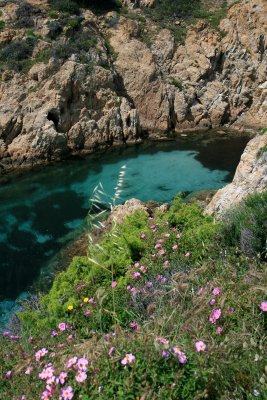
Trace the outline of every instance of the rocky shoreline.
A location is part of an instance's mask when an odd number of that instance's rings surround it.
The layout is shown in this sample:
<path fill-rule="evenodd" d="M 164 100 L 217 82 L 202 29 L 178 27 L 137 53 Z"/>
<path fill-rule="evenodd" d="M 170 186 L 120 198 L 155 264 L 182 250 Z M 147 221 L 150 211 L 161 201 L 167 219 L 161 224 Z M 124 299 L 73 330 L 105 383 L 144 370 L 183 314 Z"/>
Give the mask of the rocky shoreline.
<path fill-rule="evenodd" d="M 5 28 L 0 33 L 0 55 L 5 61 L 14 47 L 25 45 L 32 55 L 28 62 L 32 67 L 23 73 L 8 68 L 4 70 L 0 84 L 0 173 L 64 158 L 69 155 L 88 153 L 118 144 L 137 143 L 147 137 L 154 138 L 168 137 L 169 132 L 189 132 L 226 127 L 243 131 L 250 129 L 256 130 L 267 125 L 266 109 L 267 81 L 266 38 L 263 33 L 266 28 L 266 4 L 263 0 L 243 1 L 230 7 L 226 18 L 220 22 L 221 33 L 213 29 L 204 21 L 188 26 L 184 42 L 177 44 L 172 30 L 162 29 L 139 10 L 132 10 L 126 15 L 119 15 L 116 11 L 100 17 L 85 9 L 79 21 L 79 30 L 71 33 L 76 46 L 83 41 L 83 48 L 78 54 L 68 41 L 69 28 L 65 27 L 55 39 L 51 39 L 51 28 L 60 22 L 50 17 L 46 2 L 43 9 L 33 0 L 29 0 L 28 13 L 33 22 L 33 39 L 28 39 L 29 29 L 13 27 L 18 23 L 22 5 L 8 0 L 1 8 Z M 46 61 L 38 61 L 49 53 Z"/>

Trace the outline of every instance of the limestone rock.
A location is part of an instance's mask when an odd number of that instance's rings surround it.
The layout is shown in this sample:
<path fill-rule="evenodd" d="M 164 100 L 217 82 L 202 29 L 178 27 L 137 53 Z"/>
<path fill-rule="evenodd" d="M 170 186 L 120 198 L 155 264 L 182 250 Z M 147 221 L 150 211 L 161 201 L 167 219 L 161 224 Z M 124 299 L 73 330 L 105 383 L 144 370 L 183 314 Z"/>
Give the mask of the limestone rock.
<path fill-rule="evenodd" d="M 222 214 L 232 206 L 239 202 L 250 194 L 257 192 L 262 192 L 266 190 L 267 186 L 267 150 L 265 153 L 264 149 L 267 149 L 267 134 L 262 135 L 258 135 L 249 142 L 242 156 L 234 177 L 233 182 L 217 192 L 212 199 L 206 209 L 206 213 L 219 215 Z"/>
<path fill-rule="evenodd" d="M 125 217 L 134 212 L 138 210 L 144 211 L 148 216 L 148 209 L 145 205 L 144 203 L 137 199 L 131 199 L 126 201 L 123 205 L 119 205 L 115 207 L 114 208 L 111 213 L 110 217 L 109 217 L 107 222 L 110 223 L 115 222 L 119 224 L 125 219 Z"/>

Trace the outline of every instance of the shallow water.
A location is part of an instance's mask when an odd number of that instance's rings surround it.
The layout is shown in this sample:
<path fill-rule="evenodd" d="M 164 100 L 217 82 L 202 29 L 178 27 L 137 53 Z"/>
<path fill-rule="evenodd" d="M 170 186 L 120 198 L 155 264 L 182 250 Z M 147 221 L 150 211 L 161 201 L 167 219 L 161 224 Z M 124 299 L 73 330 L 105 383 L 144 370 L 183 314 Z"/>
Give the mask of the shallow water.
<path fill-rule="evenodd" d="M 106 192 L 113 196 L 119 170 L 126 164 L 126 172 L 121 201 L 134 197 L 144 200 L 170 201 L 177 192 L 194 192 L 207 189 L 218 189 L 231 180 L 244 148 L 248 140 L 248 137 L 213 137 L 205 135 L 201 139 L 195 140 L 189 137 L 170 142 L 150 143 L 128 147 L 113 149 L 104 154 L 91 156 L 84 159 L 70 160 L 23 174 L 11 176 L 8 183 L 0 186 L 0 327 L 6 319 L 14 306 L 14 299 L 24 295 L 49 260 L 66 242 L 69 234 L 81 226 L 88 211 L 90 195 L 97 184 L 101 181 Z"/>

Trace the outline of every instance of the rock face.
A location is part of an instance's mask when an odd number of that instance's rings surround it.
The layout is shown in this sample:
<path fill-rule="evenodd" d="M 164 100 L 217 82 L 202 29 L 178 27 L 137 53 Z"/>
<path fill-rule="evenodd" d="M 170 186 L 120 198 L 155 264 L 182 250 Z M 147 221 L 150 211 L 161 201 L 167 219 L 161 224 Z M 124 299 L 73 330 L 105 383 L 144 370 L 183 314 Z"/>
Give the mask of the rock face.
<path fill-rule="evenodd" d="M 173 34 L 165 28 L 153 36 L 153 26 L 151 27 L 152 43 L 150 48 L 139 40 L 139 23 L 122 17 L 117 27 L 110 29 L 111 43 L 118 56 L 115 63 L 116 68 L 122 77 L 126 89 L 140 114 L 141 127 L 150 131 L 165 131 L 170 129 L 185 130 L 204 128 L 212 128 L 227 124 L 236 127 L 255 128 L 267 125 L 267 18 L 267 4 L 265 0 L 244 1 L 230 8 L 227 18 L 222 21 L 220 28 L 225 33 L 223 37 L 209 28 L 205 22 L 189 27 L 184 45 L 175 47 Z"/>
<path fill-rule="evenodd" d="M 219 216 L 222 214 L 232 206 L 239 202 L 250 194 L 257 192 L 262 192 L 266 190 L 267 186 L 267 134 L 262 135 L 258 135 L 249 142 L 242 156 L 234 177 L 233 182 L 217 192 L 206 209 L 206 214 L 216 214 Z"/>
<path fill-rule="evenodd" d="M 68 55 L 62 63 L 54 53 L 48 63 L 37 61 L 25 74 L 4 70 L 0 83 L 0 172 L 64 157 L 68 154 L 90 152 L 96 149 L 120 143 L 140 141 L 144 134 L 152 136 L 165 135 L 170 131 L 199 130 L 224 125 L 242 129 L 267 126 L 267 4 L 265 0 L 242 1 L 231 8 L 226 19 L 221 22 L 223 37 L 213 30 L 204 21 L 188 28 L 184 44 L 176 46 L 173 33 L 168 29 L 161 29 L 150 21 L 148 30 L 141 25 L 144 22 L 137 18 L 118 17 L 114 11 L 105 17 L 97 17 L 87 9 L 82 15 L 81 42 L 93 36 L 96 44 L 86 52 L 84 61 L 75 54 Z M 25 20 L 25 9 L 20 21 L 23 27 L 15 30 L 13 23 L 18 15 L 19 2 L 6 2 L 1 18 L 6 23 L 6 29 L 0 30 L 0 49 L 10 43 L 25 41 L 28 30 L 23 25 L 33 24 L 36 42 L 31 57 L 36 57 L 47 52 L 56 41 L 64 48 L 67 38 L 74 36 L 76 31 L 50 22 L 44 11 L 46 5 L 38 0 L 30 0 L 32 9 L 27 6 L 27 17 L 30 12 L 30 20 Z M 153 6 L 153 0 L 124 0 L 130 8 Z M 109 48 L 106 37 L 112 46 Z M 44 4 L 44 9 L 37 11 Z"/>
<path fill-rule="evenodd" d="M 148 214 L 148 207 L 138 199 L 131 199 L 126 201 L 123 205 L 119 205 L 113 208 L 113 209 L 110 216 L 107 221 L 108 224 L 115 222 L 119 224 L 122 223 L 126 216 L 127 216 L 138 210 L 143 211 Z"/>

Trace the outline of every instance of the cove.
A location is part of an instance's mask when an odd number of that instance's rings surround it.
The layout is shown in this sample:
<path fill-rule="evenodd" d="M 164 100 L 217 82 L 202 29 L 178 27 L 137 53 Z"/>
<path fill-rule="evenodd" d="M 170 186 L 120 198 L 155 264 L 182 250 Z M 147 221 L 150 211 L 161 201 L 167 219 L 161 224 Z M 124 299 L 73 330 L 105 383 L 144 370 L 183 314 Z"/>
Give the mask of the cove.
<path fill-rule="evenodd" d="M 108 194 L 113 195 L 120 168 L 126 164 L 126 173 L 120 202 L 134 197 L 144 201 L 153 200 L 164 202 L 169 201 L 179 192 L 194 192 L 202 190 L 217 189 L 230 182 L 245 146 L 249 140 L 248 136 L 200 134 L 181 138 L 174 141 L 155 142 L 115 148 L 103 154 L 95 154 L 82 159 L 73 159 L 21 174 L 10 175 L 7 183 L 0 186 L 0 327 L 4 325 L 11 312 L 15 310 L 15 300 L 23 297 L 37 278 L 41 270 L 69 239 L 70 235 L 83 224 L 89 208 L 89 199 L 95 186 L 101 182 Z"/>

